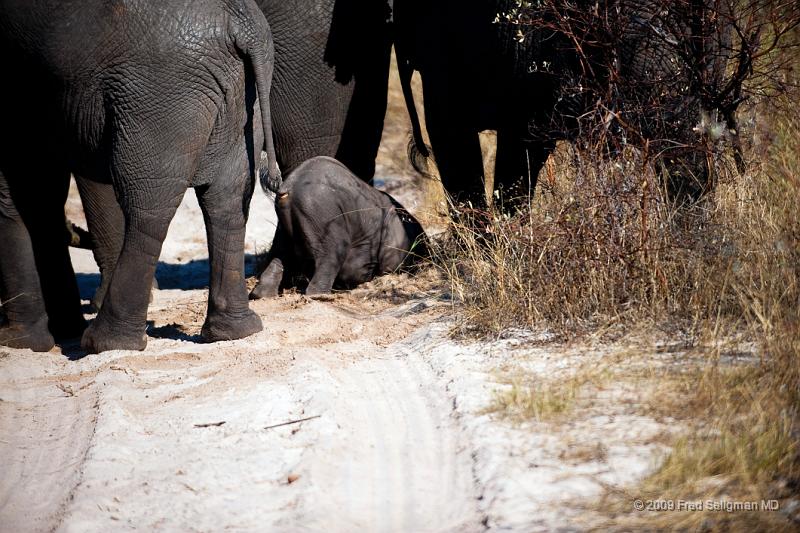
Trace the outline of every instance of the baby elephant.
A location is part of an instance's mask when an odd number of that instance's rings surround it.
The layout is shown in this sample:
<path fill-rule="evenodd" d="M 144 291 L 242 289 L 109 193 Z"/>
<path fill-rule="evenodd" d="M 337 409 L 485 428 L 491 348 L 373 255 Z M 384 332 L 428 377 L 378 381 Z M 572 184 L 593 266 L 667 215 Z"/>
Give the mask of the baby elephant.
<path fill-rule="evenodd" d="M 370 280 L 375 276 L 394 271 L 410 258 L 422 255 L 424 233 L 419 223 L 398 203 L 390 196 L 361 181 L 342 164 L 330 157 L 316 157 L 305 162 L 290 174 L 277 189 L 275 204 L 279 222 L 268 265 L 251 294 L 251 299 L 276 296 L 283 280 L 298 272 L 310 278 L 306 295 L 328 294 L 334 285 L 352 287 Z"/>

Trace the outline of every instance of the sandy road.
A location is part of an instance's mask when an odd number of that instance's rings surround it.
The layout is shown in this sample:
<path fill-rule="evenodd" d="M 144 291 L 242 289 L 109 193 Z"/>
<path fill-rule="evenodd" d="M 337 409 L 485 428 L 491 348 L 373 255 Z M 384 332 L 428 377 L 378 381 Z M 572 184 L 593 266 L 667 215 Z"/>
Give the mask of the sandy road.
<path fill-rule="evenodd" d="M 416 354 L 391 346 L 378 357 L 362 360 L 335 374 L 337 394 L 331 405 L 341 434 L 312 449 L 309 460 L 315 492 L 307 501 L 313 505 L 321 504 L 312 516 L 311 529 L 324 529 L 333 516 L 339 516 L 341 530 L 420 531 L 474 531 L 480 529 L 471 474 L 471 460 L 464 450 L 459 430 L 451 415 L 452 408 L 441 394 L 429 367 Z M 337 487 L 333 494 L 324 495 L 325 487 Z"/>
<path fill-rule="evenodd" d="M 84 383 L 78 375 L 69 373 L 67 361 L 55 361 L 46 374 L 42 374 L 42 367 L 29 355 L 18 360 L 10 355 L 0 359 L 0 372 L 2 384 L 0 395 L 0 457 L 2 472 L 0 479 L 0 528 L 7 531 L 50 530 L 69 502 L 69 496 L 80 481 L 80 471 L 93 435 L 96 421 L 96 396 L 93 391 L 79 390 Z M 69 396 L 69 391 L 77 390 L 77 396 Z"/>
<path fill-rule="evenodd" d="M 208 531 L 221 529 L 295 531 L 468 531 L 482 529 L 471 471 L 471 460 L 441 382 L 420 356 L 403 344 L 404 337 L 438 316 L 436 302 L 415 288 L 413 280 L 392 278 L 328 301 L 312 301 L 298 294 L 252 304 L 265 323 L 264 332 L 244 340 L 212 344 L 197 343 L 205 309 L 206 289 L 194 287 L 204 279 L 204 239 L 197 226 L 197 206 L 190 192 L 171 226 L 159 273 L 167 289 L 157 291 L 149 312 L 151 338 L 145 353 L 118 351 L 83 357 L 76 345 L 41 355 L 18 349 L 0 352 L 0 528 L 4 531 L 98 531 L 143 528 Z M 259 199 L 247 244 L 252 254 L 269 239 L 269 205 Z M 73 258 L 87 298 L 97 280 L 89 254 L 75 250 Z M 310 416 L 319 418 L 271 429 L 265 427 Z"/>
<path fill-rule="evenodd" d="M 384 333 L 404 320 L 406 329 L 420 322 L 420 316 L 397 317 L 397 309 L 362 317 L 335 309 L 335 304 L 308 301 L 297 296 L 258 306 L 263 313 L 282 317 L 254 339 L 208 346 L 172 339 L 154 339 L 146 353 L 110 352 L 73 362 L 56 353 L 39 356 L 16 350 L 1 358 L 0 453 L 5 472 L 0 483 L 0 523 L 6 531 L 87 530 L 125 529 L 139 527 L 207 531 L 227 527 L 244 530 L 373 531 L 466 531 L 480 529 L 468 454 L 460 447 L 458 427 L 429 367 L 393 340 L 398 333 Z M 272 429 L 266 426 L 310 416 L 320 418 Z M 308 323 L 325 317 L 329 324 L 313 332 L 307 329 Z M 306 331 L 295 336 L 293 327 Z"/>

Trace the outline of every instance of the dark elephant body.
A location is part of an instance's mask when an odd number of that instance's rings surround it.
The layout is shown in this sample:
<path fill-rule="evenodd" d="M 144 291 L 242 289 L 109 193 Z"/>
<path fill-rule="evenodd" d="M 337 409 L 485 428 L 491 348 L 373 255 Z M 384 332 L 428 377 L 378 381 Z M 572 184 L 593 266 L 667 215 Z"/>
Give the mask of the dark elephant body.
<path fill-rule="evenodd" d="M 386 0 L 363 1 L 355 0 L 256 0 L 272 28 L 276 52 L 275 71 L 271 101 L 276 152 L 282 170 L 287 174 L 314 156 L 332 156 L 345 165 L 362 180 L 369 181 L 373 176 L 382 133 L 386 107 L 391 46 L 390 11 Z"/>
<path fill-rule="evenodd" d="M 455 199 L 485 205 L 483 173 L 478 133 L 484 130 L 497 130 L 497 151 L 494 189 L 525 197 L 536 183 L 537 175 L 559 139 L 574 140 L 579 133 L 581 120 L 597 102 L 597 95 L 581 89 L 581 81 L 587 74 L 570 37 L 549 27 L 521 27 L 507 21 L 503 15 L 521 8 L 515 0 L 480 0 L 466 3 L 455 0 L 442 0 L 432 3 L 422 0 L 394 0 L 394 14 L 398 68 L 414 123 L 413 97 L 409 91 L 412 72 L 419 71 L 423 89 L 427 130 L 444 187 Z M 670 86 L 690 86 L 690 81 L 677 54 L 664 44 L 669 38 L 650 24 L 660 5 L 650 0 L 631 0 L 613 4 L 617 18 L 627 21 L 628 32 L 615 49 L 618 73 L 634 91 L 617 95 L 623 104 L 637 106 L 664 90 L 658 80 L 669 80 Z M 662 161 L 702 178 L 707 172 L 705 157 L 682 154 L 675 148 L 685 146 L 697 137 L 692 128 L 700 121 L 701 107 L 696 95 L 681 93 L 663 103 L 659 116 L 643 117 L 640 135 L 663 142 L 659 149 L 654 141 L 648 148 L 660 151 Z M 612 75 L 603 63 L 593 64 L 595 81 Z M 426 155 L 420 133 L 415 133 L 415 144 Z M 592 42 L 582 43 L 591 63 Z M 584 2 L 588 18 L 596 2 Z M 666 127 L 648 130 L 648 123 Z M 572 7 L 580 11 L 580 2 Z"/>
<path fill-rule="evenodd" d="M 311 295 L 328 293 L 334 285 L 352 287 L 370 280 L 377 275 L 395 271 L 408 260 L 411 252 L 415 257 L 422 253 L 421 239 L 423 232 L 418 222 L 387 194 L 367 185 L 336 160 L 326 157 L 316 157 L 304 163 L 288 176 L 276 193 L 276 209 L 282 230 L 277 236 L 271 253 L 272 258 L 253 293 L 254 298 L 277 295 L 281 281 L 287 277 L 288 269 L 297 269 L 311 279 L 305 293 Z"/>
<path fill-rule="evenodd" d="M 46 323 L 54 334 L 73 335 L 83 327 L 75 279 L 63 237 L 63 209 L 70 171 L 91 182 L 111 184 L 122 211 L 115 224 L 124 223 L 118 261 L 100 314 L 83 335 L 83 346 L 91 352 L 117 348 L 144 349 L 147 304 L 155 267 L 169 223 L 187 187 L 195 187 L 204 214 L 209 243 L 211 274 L 208 315 L 202 332 L 210 340 L 243 337 L 261 329 L 260 319 L 248 309 L 243 273 L 244 228 L 260 153 L 266 141 L 268 172 L 277 173 L 271 130 L 268 101 L 274 57 L 268 24 L 252 0 L 87 1 L 83 2 L 3 0 L 0 4 L 0 70 L 16 75 L 0 88 L 0 124 L 0 235 L 5 249 L 0 254 L 1 298 L 10 323 L 0 330 L 0 343 L 43 349 L 53 345 Z"/>
<path fill-rule="evenodd" d="M 410 93 L 410 80 L 413 69 L 419 71 L 424 95 L 426 126 L 444 187 L 456 200 L 472 202 L 474 206 L 484 205 L 483 170 L 478 133 L 484 130 L 497 130 L 498 140 L 495 179 L 496 187 L 508 186 L 527 172 L 526 149 L 534 167 L 541 164 L 549 153 L 550 145 L 534 143 L 527 134 L 528 123 L 553 106 L 555 95 L 554 80 L 544 76 L 530 76 L 525 69 L 524 49 L 517 46 L 511 31 L 492 22 L 510 1 L 482 0 L 467 3 L 447 0 L 430 3 L 423 0 L 394 0 L 394 17 L 398 66 L 407 97 Z M 424 151 L 424 146 L 418 137 L 417 146 Z M 413 101 L 408 108 L 413 112 Z"/>

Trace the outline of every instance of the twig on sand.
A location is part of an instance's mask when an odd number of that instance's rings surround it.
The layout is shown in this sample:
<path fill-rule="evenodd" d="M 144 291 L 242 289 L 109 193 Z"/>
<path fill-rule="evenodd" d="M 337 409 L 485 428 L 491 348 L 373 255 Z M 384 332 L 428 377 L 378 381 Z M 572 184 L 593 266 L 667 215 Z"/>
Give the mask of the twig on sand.
<path fill-rule="evenodd" d="M 273 425 L 267 426 L 264 429 L 266 430 L 279 427 L 298 423 L 318 418 L 322 415 L 316 415 L 314 416 L 308 417 L 300 419 L 294 420 L 289 421 Z"/>
<path fill-rule="evenodd" d="M 75 391 L 73 390 L 71 386 L 62 384 L 63 383 L 57 383 L 56 386 L 58 388 L 68 396 L 70 397 L 74 397 L 75 395 Z"/>
<path fill-rule="evenodd" d="M 217 422 L 203 423 L 198 424 L 194 424 L 195 429 L 196 428 L 201 428 L 218 427 L 223 425 L 227 422 L 225 421 L 221 421 Z"/>

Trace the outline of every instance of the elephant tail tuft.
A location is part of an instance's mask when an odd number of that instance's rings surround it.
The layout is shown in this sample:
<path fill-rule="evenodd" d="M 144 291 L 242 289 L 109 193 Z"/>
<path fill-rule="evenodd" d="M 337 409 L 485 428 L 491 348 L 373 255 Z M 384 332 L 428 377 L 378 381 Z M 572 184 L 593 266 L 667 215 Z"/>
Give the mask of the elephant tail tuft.
<path fill-rule="evenodd" d="M 432 150 L 424 141 L 420 119 L 416 107 L 412 86 L 412 78 L 414 70 L 411 60 L 404 55 L 400 42 L 395 42 L 395 54 L 397 58 L 398 70 L 405 103 L 412 127 L 411 134 L 408 144 L 407 153 L 410 162 L 417 172 L 427 177 L 432 177 L 428 164 L 428 160 L 431 156 Z"/>
<path fill-rule="evenodd" d="M 429 165 L 429 161 L 431 157 L 431 149 L 425 142 L 420 145 L 413 135 L 408 139 L 407 150 L 407 155 L 409 161 L 415 170 L 424 176 L 430 178 L 434 177 Z"/>
<path fill-rule="evenodd" d="M 277 195 L 283 181 L 280 171 L 276 172 L 270 172 L 270 158 L 266 152 L 262 151 L 258 172 L 258 177 L 262 188 L 266 193 L 267 191 Z"/>
<path fill-rule="evenodd" d="M 92 239 L 90 233 L 86 230 L 76 225 L 68 219 L 65 219 L 66 239 L 68 246 L 83 249 L 92 249 Z"/>

